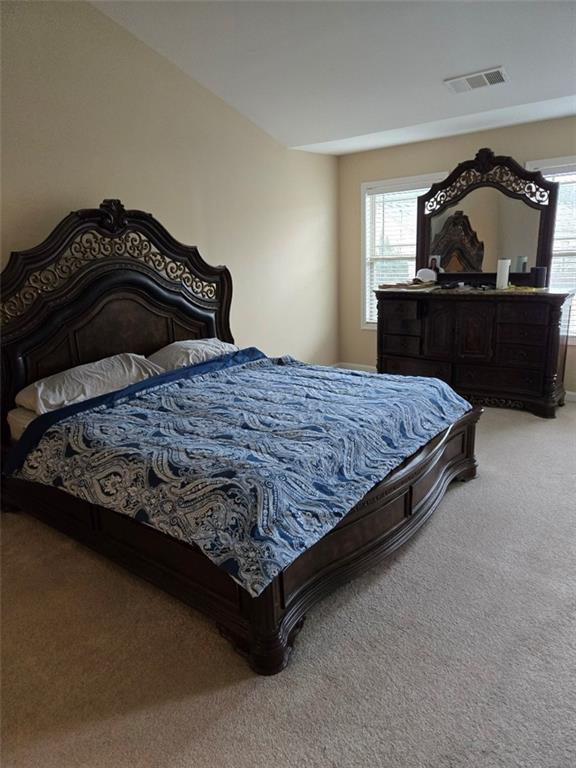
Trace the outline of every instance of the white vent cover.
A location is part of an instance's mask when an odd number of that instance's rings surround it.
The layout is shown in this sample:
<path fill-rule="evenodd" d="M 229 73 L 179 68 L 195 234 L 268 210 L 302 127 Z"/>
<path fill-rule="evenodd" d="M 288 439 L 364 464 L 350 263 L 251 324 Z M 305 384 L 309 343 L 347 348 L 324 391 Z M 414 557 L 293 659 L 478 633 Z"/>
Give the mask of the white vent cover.
<path fill-rule="evenodd" d="M 507 81 L 508 77 L 502 67 L 496 67 L 471 74 L 451 78 L 444 80 L 444 84 L 454 93 L 461 93 L 488 86 L 498 85 Z"/>

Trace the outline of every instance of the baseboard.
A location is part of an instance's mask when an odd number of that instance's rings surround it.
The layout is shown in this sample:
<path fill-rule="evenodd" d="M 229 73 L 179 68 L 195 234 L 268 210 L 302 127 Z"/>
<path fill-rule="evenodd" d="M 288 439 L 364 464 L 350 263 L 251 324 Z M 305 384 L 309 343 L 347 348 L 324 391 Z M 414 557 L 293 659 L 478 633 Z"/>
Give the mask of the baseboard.
<path fill-rule="evenodd" d="M 334 367 L 344 368 L 347 369 L 356 370 L 375 373 L 377 368 L 374 366 L 370 366 L 361 364 L 342 362 L 338 363 L 334 364 Z"/>
<path fill-rule="evenodd" d="M 576 392 L 571 391 L 567 391 L 566 394 L 565 398 L 566 402 L 576 402 Z"/>

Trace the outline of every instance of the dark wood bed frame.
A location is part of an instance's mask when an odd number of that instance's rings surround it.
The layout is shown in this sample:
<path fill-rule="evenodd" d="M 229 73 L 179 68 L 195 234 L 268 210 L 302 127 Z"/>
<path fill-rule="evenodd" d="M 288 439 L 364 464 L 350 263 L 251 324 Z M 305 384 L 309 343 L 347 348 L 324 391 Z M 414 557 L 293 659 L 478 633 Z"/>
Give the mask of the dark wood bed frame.
<path fill-rule="evenodd" d="M 104 200 L 99 209 L 79 210 L 68 215 L 44 242 L 29 251 L 13 253 L 2 277 L 2 433 L 4 447 L 10 443 L 6 412 L 14 406 L 15 394 L 29 382 L 76 365 L 121 352 L 149 354 L 174 340 L 217 336 L 226 341 L 233 341 L 229 325 L 232 284 L 228 269 L 206 265 L 196 248 L 180 245 L 149 213 L 125 210 L 119 200 Z M 187 545 L 130 518 L 75 498 L 59 490 L 12 478 L 3 479 L 4 509 L 21 509 L 108 556 L 209 616 L 259 674 L 275 674 L 286 666 L 295 637 L 309 609 L 335 587 L 368 568 L 406 542 L 434 512 L 452 479 L 467 480 L 475 476 L 474 436 L 481 409 L 474 409 L 423 447 L 375 487 L 347 515 L 340 524 L 277 576 L 259 597 L 253 598 L 193 545 Z"/>

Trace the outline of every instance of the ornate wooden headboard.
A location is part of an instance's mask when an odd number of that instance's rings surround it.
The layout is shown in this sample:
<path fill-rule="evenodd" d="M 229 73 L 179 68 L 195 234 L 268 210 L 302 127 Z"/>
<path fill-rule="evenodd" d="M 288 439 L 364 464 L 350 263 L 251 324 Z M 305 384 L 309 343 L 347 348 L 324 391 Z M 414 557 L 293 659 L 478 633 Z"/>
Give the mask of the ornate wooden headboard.
<path fill-rule="evenodd" d="M 122 352 L 132 352 L 146 355 L 175 340 L 216 336 L 225 341 L 233 341 L 229 324 L 232 284 L 230 273 L 224 266 L 212 267 L 203 260 L 197 249 L 177 242 L 151 214 L 136 210 L 125 210 L 120 200 L 104 200 L 99 208 L 74 211 L 62 220 L 46 240 L 31 250 L 13 253 L 2 275 L 0 318 L 2 322 L 2 435 L 7 437 L 6 412 L 13 407 L 15 394 L 29 382 L 70 367 Z"/>

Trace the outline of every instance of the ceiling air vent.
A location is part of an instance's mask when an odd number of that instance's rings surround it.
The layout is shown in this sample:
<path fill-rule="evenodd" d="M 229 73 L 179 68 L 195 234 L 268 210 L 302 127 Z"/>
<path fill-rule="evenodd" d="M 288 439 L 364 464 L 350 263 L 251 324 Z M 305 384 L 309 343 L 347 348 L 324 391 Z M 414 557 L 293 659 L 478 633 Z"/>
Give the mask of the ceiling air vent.
<path fill-rule="evenodd" d="M 473 90 L 487 86 L 491 86 L 506 82 L 508 77 L 502 67 L 496 67 L 482 71 L 444 80 L 444 84 L 454 93 L 461 93 Z"/>

